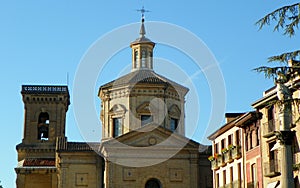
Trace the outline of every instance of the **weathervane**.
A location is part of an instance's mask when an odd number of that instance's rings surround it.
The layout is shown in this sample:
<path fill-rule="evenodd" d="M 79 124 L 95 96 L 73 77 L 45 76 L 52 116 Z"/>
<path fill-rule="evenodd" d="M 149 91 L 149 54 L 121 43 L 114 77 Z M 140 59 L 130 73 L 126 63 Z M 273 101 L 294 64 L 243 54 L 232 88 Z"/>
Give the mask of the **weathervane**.
<path fill-rule="evenodd" d="M 150 11 L 145 9 L 143 5 L 142 9 L 138 9 L 135 11 L 140 12 L 141 12 L 142 16 L 142 19 L 144 19 L 144 16 L 146 12 L 150 12 Z"/>

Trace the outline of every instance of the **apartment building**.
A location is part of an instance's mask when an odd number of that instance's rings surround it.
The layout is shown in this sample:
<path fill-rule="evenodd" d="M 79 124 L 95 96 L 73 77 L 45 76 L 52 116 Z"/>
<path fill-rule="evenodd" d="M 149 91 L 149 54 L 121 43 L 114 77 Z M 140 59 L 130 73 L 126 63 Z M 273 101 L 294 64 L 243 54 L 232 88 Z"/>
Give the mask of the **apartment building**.
<path fill-rule="evenodd" d="M 273 188 L 280 187 L 281 169 L 281 157 L 280 144 L 276 135 L 280 129 L 282 123 L 279 118 L 280 106 L 278 103 L 274 103 L 277 99 L 277 92 L 276 87 L 272 87 L 263 93 L 263 97 L 252 104 L 252 106 L 262 113 L 261 126 L 261 152 L 262 158 L 263 182 L 263 187 Z M 296 188 L 300 187 L 299 182 L 300 153 L 299 147 L 300 139 L 300 132 L 299 115 L 300 109 L 299 102 L 294 102 L 292 105 L 292 123 L 290 127 L 292 131 L 296 131 L 295 132 L 292 145 L 293 161 L 294 184 Z M 292 81 L 294 82 L 286 84 L 289 88 L 292 93 L 293 99 L 299 98 L 300 93 L 299 91 L 300 83 L 300 79 Z"/>
<path fill-rule="evenodd" d="M 260 132 L 261 127 L 260 124 L 260 119 L 262 118 L 262 114 L 258 112 L 254 111 L 246 113 L 240 117 L 235 121 L 235 126 L 242 128 L 242 137 L 244 142 L 242 143 L 243 149 L 242 153 L 244 154 L 243 160 L 244 166 L 245 176 L 243 179 L 245 180 L 244 184 L 245 184 L 247 188 L 263 188 L 263 178 L 261 161 Z"/>
<path fill-rule="evenodd" d="M 212 166 L 214 183 L 214 188 L 225 187 L 242 187 L 244 179 L 244 172 L 243 165 L 244 167 L 243 158 L 243 153 L 242 155 L 243 148 L 242 143 L 244 143 L 242 135 L 242 128 L 235 126 L 235 120 L 244 114 L 242 113 L 225 113 L 226 122 L 223 126 L 208 137 L 212 142 L 212 151 L 213 155 L 209 157 Z"/>

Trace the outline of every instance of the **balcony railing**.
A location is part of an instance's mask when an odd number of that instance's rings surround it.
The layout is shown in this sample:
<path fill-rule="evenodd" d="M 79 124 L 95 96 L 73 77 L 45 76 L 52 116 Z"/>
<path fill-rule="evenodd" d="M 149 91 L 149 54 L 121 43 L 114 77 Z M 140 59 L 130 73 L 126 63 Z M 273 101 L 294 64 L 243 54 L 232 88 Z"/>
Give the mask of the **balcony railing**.
<path fill-rule="evenodd" d="M 247 188 L 258 188 L 258 182 L 256 181 L 254 182 L 247 183 Z"/>
<path fill-rule="evenodd" d="M 277 120 L 276 122 L 273 118 L 273 120 L 269 120 L 269 121 L 263 124 L 264 134 L 263 132 L 263 137 L 268 138 L 274 135 L 276 130 L 277 130 L 276 128 L 276 124 Z"/>
<path fill-rule="evenodd" d="M 214 170 L 218 169 L 219 167 L 216 159 L 215 159 L 211 161 L 211 169 Z"/>
<path fill-rule="evenodd" d="M 264 165 L 264 171 L 265 175 L 263 176 L 268 177 L 272 177 L 280 175 L 280 165 L 279 167 L 280 161 L 278 160 L 272 160 L 268 162 L 265 162 Z"/>
<path fill-rule="evenodd" d="M 225 161 L 224 160 L 224 155 L 219 155 L 217 158 L 217 163 L 219 167 L 222 167 L 226 165 Z"/>
<path fill-rule="evenodd" d="M 225 154 L 224 152 L 224 159 L 225 163 L 229 163 L 233 161 L 234 159 L 232 157 L 232 150 L 228 150 Z"/>
<path fill-rule="evenodd" d="M 233 159 L 238 159 L 242 157 L 241 148 L 240 146 L 237 146 L 233 148 L 232 151 L 232 155 Z"/>

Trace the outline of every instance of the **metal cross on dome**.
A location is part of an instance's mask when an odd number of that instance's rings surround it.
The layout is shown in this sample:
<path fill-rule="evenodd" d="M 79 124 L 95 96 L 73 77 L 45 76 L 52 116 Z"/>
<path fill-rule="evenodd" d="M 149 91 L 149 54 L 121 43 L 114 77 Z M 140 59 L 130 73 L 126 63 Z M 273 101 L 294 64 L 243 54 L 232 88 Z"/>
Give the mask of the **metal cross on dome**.
<path fill-rule="evenodd" d="M 135 11 L 141 12 L 142 16 L 143 19 L 146 12 L 150 12 L 150 11 L 145 9 L 143 5 L 142 9 L 138 9 Z"/>

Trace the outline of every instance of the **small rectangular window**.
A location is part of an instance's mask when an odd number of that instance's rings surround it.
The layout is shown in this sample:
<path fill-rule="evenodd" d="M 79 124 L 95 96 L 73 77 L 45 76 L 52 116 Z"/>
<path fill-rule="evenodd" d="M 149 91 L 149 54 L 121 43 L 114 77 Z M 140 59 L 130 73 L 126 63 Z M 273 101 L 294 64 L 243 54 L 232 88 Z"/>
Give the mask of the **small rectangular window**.
<path fill-rule="evenodd" d="M 226 184 L 226 170 L 223 170 L 223 186 L 227 185 Z"/>
<path fill-rule="evenodd" d="M 218 144 L 217 142 L 214 146 L 214 153 L 219 153 Z"/>
<path fill-rule="evenodd" d="M 178 126 L 178 120 L 174 118 L 171 118 L 170 121 L 170 130 L 172 131 L 176 131 L 176 130 Z"/>
<path fill-rule="evenodd" d="M 236 139 L 236 143 L 234 144 L 238 145 L 236 146 L 241 145 L 240 140 L 240 130 L 236 130 L 235 135 Z"/>
<path fill-rule="evenodd" d="M 143 126 L 147 124 L 152 122 L 153 121 L 153 117 L 150 115 L 141 115 L 141 125 Z"/>
<path fill-rule="evenodd" d="M 231 165 L 230 170 L 230 183 L 233 183 L 233 167 Z"/>
<path fill-rule="evenodd" d="M 121 135 L 123 131 L 122 120 L 122 118 L 113 118 L 113 137 L 116 137 Z"/>
<path fill-rule="evenodd" d="M 228 136 L 228 145 L 234 144 L 233 143 L 232 138 L 232 134 L 231 134 L 229 135 Z"/>
<path fill-rule="evenodd" d="M 225 139 L 222 139 L 221 142 L 221 150 L 225 148 Z"/>
<path fill-rule="evenodd" d="M 218 182 L 220 181 L 219 178 L 220 180 L 219 175 L 217 172 L 215 182 L 216 183 L 216 187 L 219 187 L 220 183 Z"/>

